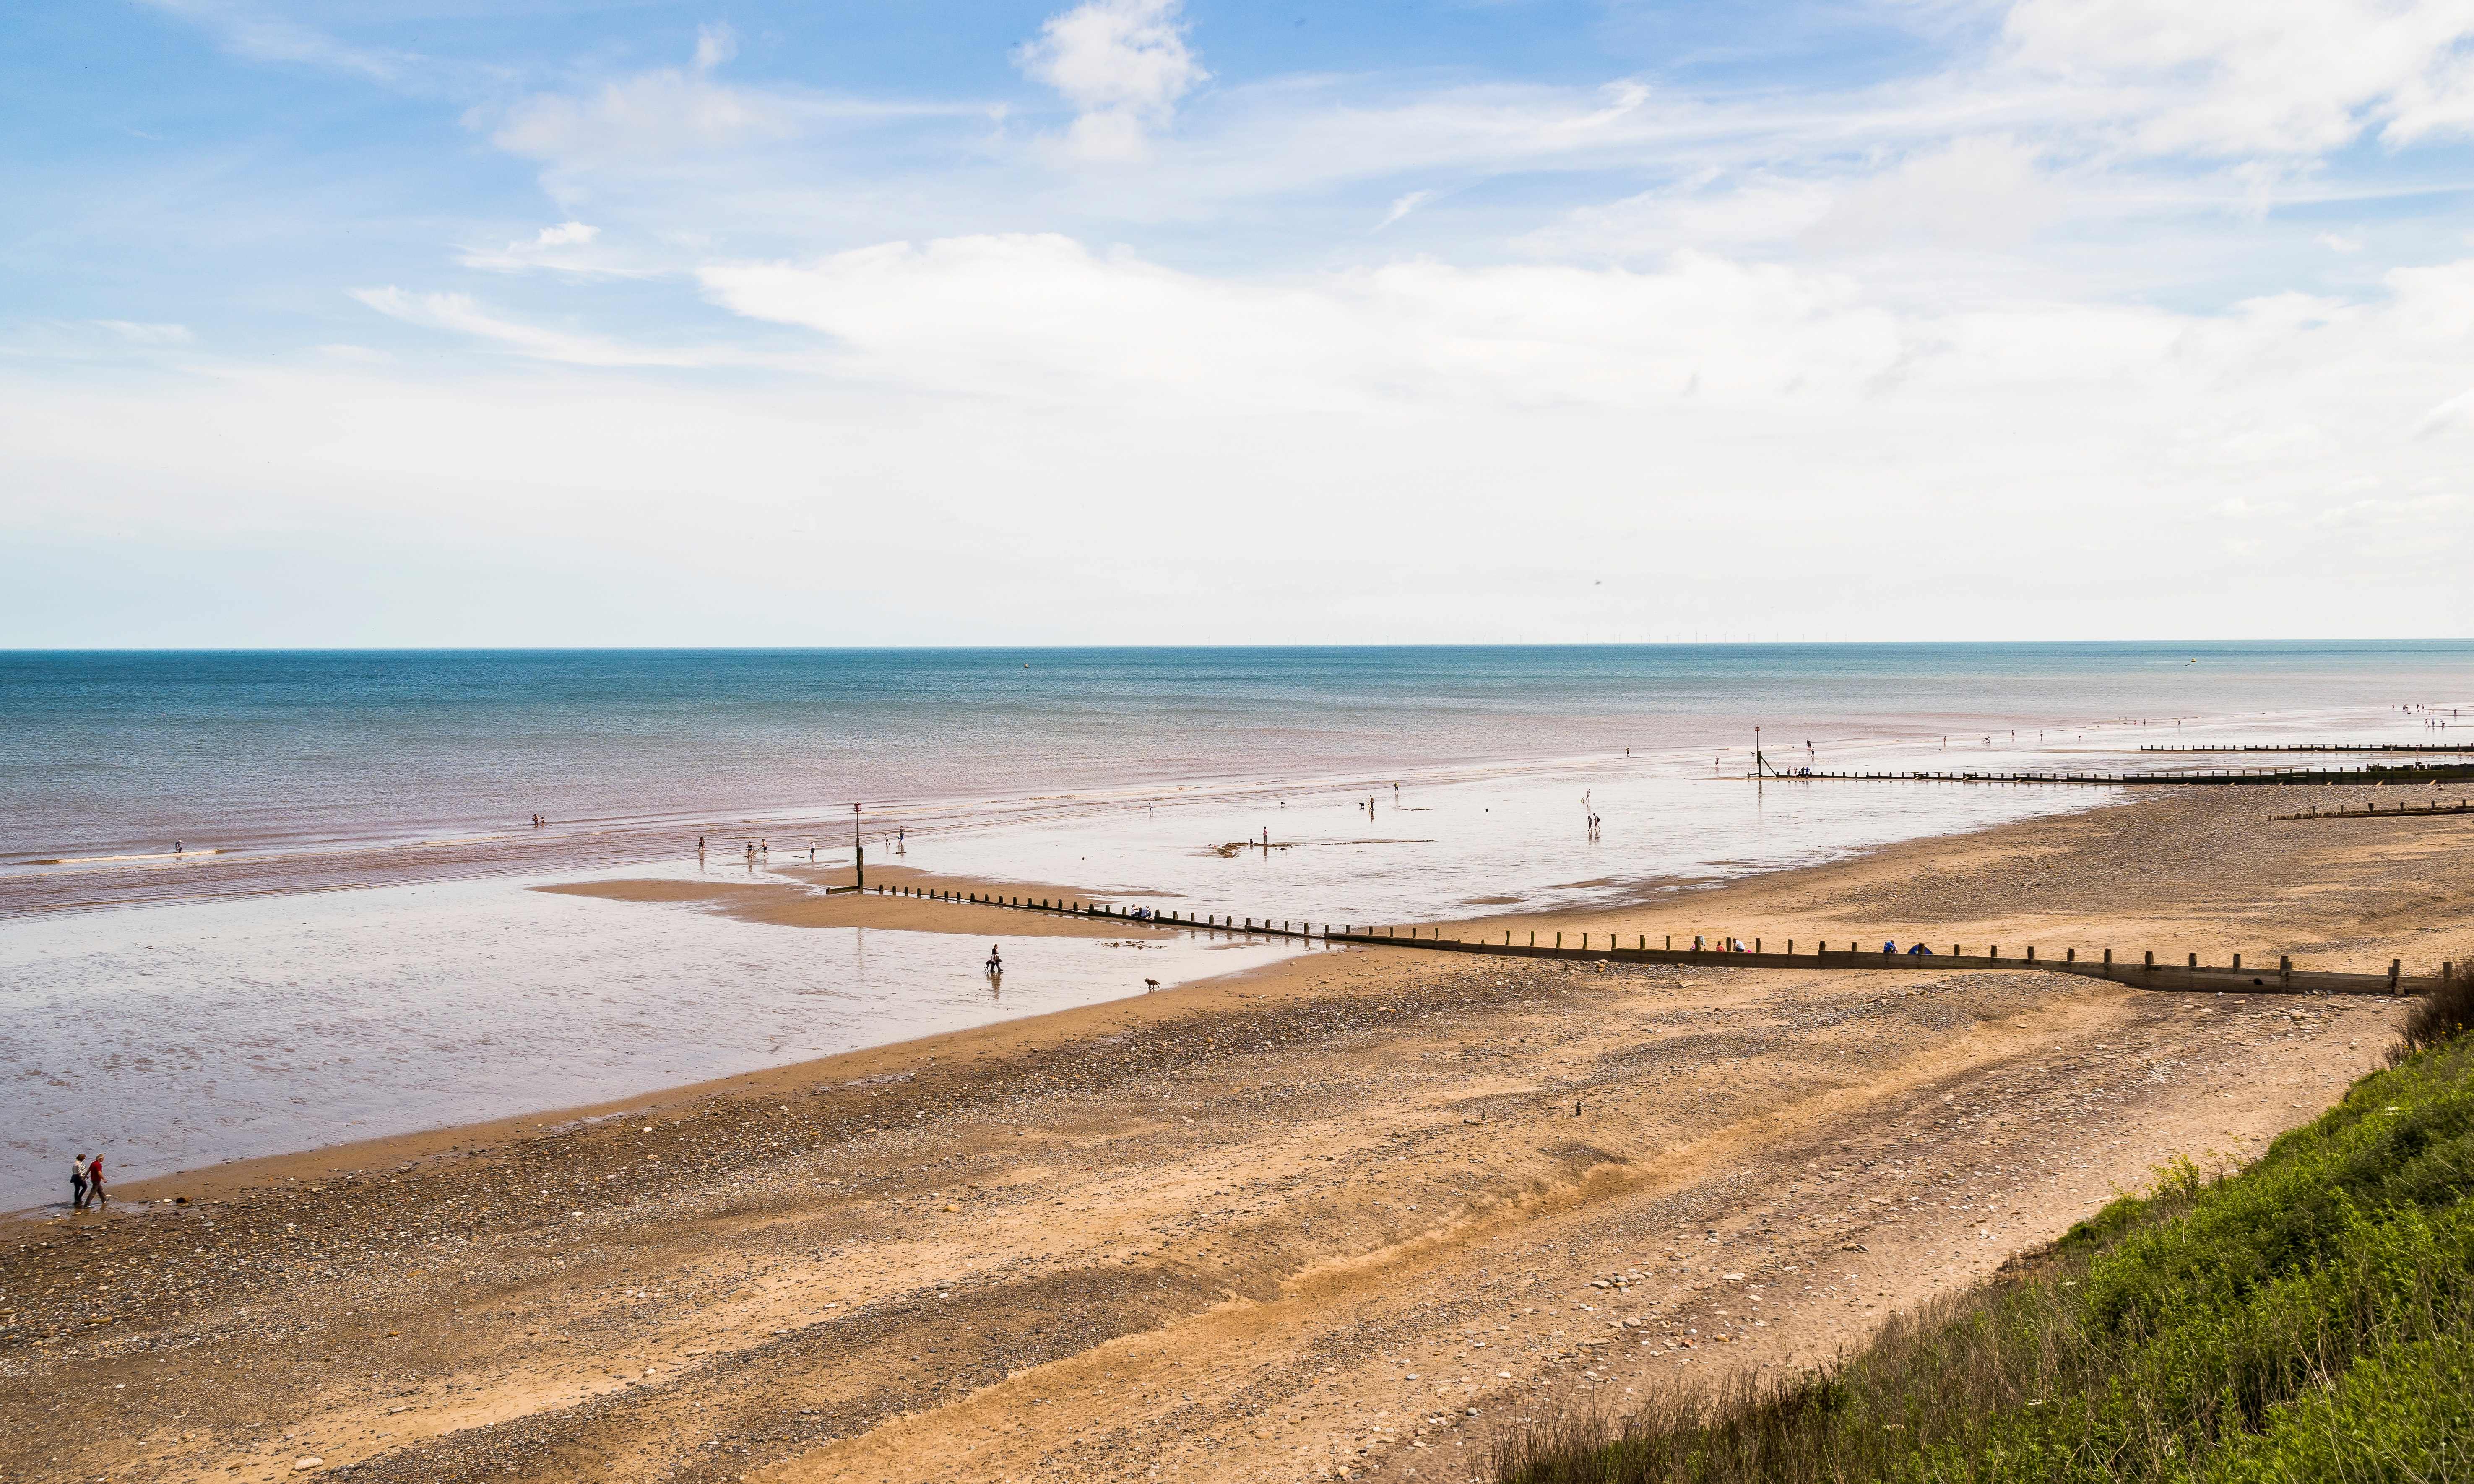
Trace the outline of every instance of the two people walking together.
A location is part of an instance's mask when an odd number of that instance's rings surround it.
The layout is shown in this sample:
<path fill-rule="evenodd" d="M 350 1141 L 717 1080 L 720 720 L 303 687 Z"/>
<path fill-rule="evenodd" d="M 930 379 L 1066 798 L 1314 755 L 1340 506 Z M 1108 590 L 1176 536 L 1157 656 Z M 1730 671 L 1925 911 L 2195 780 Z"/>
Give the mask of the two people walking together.
<path fill-rule="evenodd" d="M 104 1160 L 100 1155 L 79 1154 L 72 1163 L 71 1177 L 74 1211 L 85 1211 L 90 1205 L 97 1210 L 103 1210 L 108 1203 Z"/>

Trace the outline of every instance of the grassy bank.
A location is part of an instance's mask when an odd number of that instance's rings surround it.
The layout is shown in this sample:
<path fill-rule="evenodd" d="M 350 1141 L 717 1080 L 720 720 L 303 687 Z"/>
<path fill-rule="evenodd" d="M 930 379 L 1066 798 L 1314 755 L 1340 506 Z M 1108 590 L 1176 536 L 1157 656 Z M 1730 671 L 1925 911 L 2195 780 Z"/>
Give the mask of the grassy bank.
<path fill-rule="evenodd" d="M 2187 1162 L 2163 1172 L 2148 1195 L 2114 1202 L 2031 1268 L 1890 1322 L 1864 1350 L 1821 1373 L 1776 1381 L 1740 1377 L 1716 1392 L 1678 1385 L 1621 1421 L 1575 1418 L 1506 1437 L 1497 1463 L 1506 1484 L 1646 1484 L 1650 1481 L 2324 1480 L 2412 1481 L 2474 1478 L 2474 975 L 2458 975 L 2414 1007 L 2390 1069 L 2361 1080 L 2327 1115 L 2278 1139 L 2258 1162 L 2235 1175 L 2212 1177 Z"/>

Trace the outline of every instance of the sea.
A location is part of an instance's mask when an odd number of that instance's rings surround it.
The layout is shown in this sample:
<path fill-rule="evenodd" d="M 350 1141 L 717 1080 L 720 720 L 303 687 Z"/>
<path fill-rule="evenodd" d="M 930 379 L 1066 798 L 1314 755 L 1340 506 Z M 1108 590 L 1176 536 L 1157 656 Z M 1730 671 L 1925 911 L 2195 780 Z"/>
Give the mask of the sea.
<path fill-rule="evenodd" d="M 1197 982 L 1314 949 L 1219 934 L 1156 944 L 1069 937 L 1008 940 L 1001 984 L 980 971 L 986 945 L 946 935 L 754 925 L 699 909 L 537 892 L 530 887 L 624 877 L 805 883 L 784 867 L 891 867 L 1059 887 L 1100 900 L 1243 918 L 1398 925 L 1639 901 L 1909 839 L 2115 802 L 2113 789 L 1755 782 L 1793 769 L 2101 770 L 2159 763 L 2151 748 L 2222 742 L 2473 742 L 2474 641 L 838 650 L 0 652 L 0 1072 L 16 1091 L 0 1125 L 0 1209 L 50 1209 L 71 1156 L 101 1152 L 125 1180 L 461 1122 L 557 1111 L 848 1050 Z"/>

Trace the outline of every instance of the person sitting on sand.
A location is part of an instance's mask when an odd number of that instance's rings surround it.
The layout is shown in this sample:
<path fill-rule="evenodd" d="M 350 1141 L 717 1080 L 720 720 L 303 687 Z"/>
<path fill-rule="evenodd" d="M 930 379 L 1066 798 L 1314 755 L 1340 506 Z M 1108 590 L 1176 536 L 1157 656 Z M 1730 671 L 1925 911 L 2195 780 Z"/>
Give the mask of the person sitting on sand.
<path fill-rule="evenodd" d="M 1911 956 L 1932 956 L 1932 951 L 1921 941 L 1911 945 L 1907 953 Z"/>
<path fill-rule="evenodd" d="M 1885 939 L 1882 951 L 1885 955 L 1893 954 L 1897 952 L 1894 941 Z"/>
<path fill-rule="evenodd" d="M 1692 939 L 1691 951 L 1698 953 L 1705 950 L 1705 943 L 1703 936 L 1697 935 Z"/>

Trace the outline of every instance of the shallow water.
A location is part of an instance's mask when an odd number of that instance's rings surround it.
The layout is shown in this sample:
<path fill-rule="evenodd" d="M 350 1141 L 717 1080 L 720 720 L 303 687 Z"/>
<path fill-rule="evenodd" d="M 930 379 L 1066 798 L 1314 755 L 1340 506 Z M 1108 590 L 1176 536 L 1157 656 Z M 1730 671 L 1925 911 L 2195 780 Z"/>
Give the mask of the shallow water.
<path fill-rule="evenodd" d="M 12 924 L 0 937 L 0 1010 L 12 1030 L 0 1053 L 12 1111 L 0 1151 L 0 1210 L 62 1197 L 69 1157 L 98 1150 L 123 1180 L 230 1159 L 601 1101 L 870 1046 L 1142 993 L 1145 977 L 1175 985 L 1276 961 L 1299 949 L 1201 935 L 1156 943 L 1055 937 L 1006 938 L 1002 979 L 982 973 L 986 942 L 952 935 L 751 925 L 694 909 L 546 894 L 493 881 L 180 906 Z"/>

